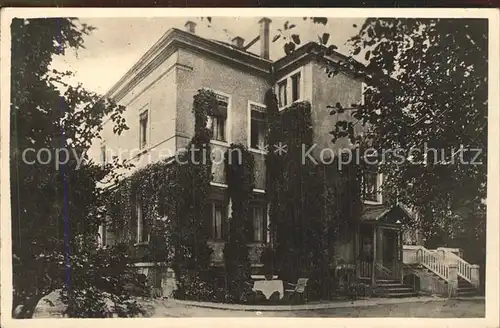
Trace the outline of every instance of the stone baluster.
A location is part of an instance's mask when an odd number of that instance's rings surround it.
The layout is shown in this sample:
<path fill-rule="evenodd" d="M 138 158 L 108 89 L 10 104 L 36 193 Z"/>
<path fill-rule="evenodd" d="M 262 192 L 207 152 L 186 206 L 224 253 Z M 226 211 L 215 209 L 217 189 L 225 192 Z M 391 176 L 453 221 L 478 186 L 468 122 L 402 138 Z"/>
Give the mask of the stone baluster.
<path fill-rule="evenodd" d="M 456 263 L 450 263 L 449 265 L 448 278 L 448 295 L 450 298 L 455 297 L 457 296 L 458 288 L 458 267 Z"/>
<path fill-rule="evenodd" d="M 479 287 L 480 280 L 479 279 L 479 265 L 473 264 L 475 265 L 471 265 L 471 282 L 474 287 L 477 288 Z"/>

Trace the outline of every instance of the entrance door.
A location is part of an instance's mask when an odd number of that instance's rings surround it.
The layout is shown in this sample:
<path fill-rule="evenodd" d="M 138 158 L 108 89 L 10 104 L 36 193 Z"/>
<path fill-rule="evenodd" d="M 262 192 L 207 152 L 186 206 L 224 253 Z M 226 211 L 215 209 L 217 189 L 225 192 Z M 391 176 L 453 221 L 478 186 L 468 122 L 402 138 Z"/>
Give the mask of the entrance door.
<path fill-rule="evenodd" d="M 374 225 L 365 224 L 360 226 L 359 233 L 359 251 L 357 264 L 358 266 L 358 276 L 361 278 L 367 278 L 371 279 L 372 275 L 373 265 L 373 258 L 375 253 L 374 246 L 374 239 L 373 241 L 374 231 L 373 233 Z"/>
<path fill-rule="evenodd" d="M 383 265 L 391 270 L 397 258 L 397 252 L 398 234 L 396 230 L 390 229 L 383 229 Z"/>

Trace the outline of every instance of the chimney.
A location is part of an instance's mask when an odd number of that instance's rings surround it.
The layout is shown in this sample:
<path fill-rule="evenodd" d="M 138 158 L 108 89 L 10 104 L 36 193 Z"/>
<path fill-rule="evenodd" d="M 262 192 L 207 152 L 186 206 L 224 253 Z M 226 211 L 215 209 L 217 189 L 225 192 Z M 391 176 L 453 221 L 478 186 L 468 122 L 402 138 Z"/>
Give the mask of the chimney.
<path fill-rule="evenodd" d="M 195 32 L 196 23 L 192 21 L 187 21 L 184 26 L 185 26 L 186 31 L 194 34 Z"/>
<path fill-rule="evenodd" d="M 269 18 L 264 17 L 259 20 L 260 27 L 260 31 L 259 38 L 260 36 L 261 53 L 261 57 L 265 59 L 269 59 L 270 38 L 269 33 L 270 33 L 269 28 L 271 21 Z"/>
<path fill-rule="evenodd" d="M 244 39 L 238 36 L 237 36 L 232 39 L 232 41 L 233 45 L 239 48 L 243 48 L 244 44 Z"/>

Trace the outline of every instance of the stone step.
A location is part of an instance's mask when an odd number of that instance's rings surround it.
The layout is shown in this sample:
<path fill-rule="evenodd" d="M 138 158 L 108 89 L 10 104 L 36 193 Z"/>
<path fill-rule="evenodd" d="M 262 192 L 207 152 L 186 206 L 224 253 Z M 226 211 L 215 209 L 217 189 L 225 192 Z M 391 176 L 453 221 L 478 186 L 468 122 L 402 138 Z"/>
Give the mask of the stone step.
<path fill-rule="evenodd" d="M 458 295 L 458 296 L 463 297 L 471 296 L 475 296 L 477 295 L 477 291 L 473 290 L 474 291 L 464 292 L 460 292 L 459 290 Z"/>
<path fill-rule="evenodd" d="M 396 293 L 391 293 L 381 294 L 380 297 L 389 298 L 398 298 L 415 297 L 419 295 L 415 292 L 411 291 L 412 292 Z"/>
<path fill-rule="evenodd" d="M 402 283 L 398 280 L 392 279 L 390 280 L 376 280 L 377 285 L 394 284 L 400 284 Z"/>

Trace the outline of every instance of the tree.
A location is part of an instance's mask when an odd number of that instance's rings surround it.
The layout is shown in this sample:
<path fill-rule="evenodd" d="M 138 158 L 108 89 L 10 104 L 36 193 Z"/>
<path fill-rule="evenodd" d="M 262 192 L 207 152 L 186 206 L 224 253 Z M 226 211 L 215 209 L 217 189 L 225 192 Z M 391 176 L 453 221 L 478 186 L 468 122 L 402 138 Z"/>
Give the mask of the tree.
<path fill-rule="evenodd" d="M 360 28 L 358 33 L 348 41 L 352 51 L 348 57 L 339 63 L 324 61 L 326 73 L 331 76 L 346 71 L 367 83 L 365 105 L 355 104 L 354 122 L 339 122 L 332 130 L 333 139 L 348 136 L 360 149 L 375 148 L 382 159 L 377 168 L 386 175 L 382 188 L 387 200 L 394 202 L 402 202 L 420 214 L 420 223 L 431 244 L 450 244 L 450 239 L 459 240 L 465 238 L 477 246 L 470 246 L 472 254 L 481 251 L 485 255 L 485 211 L 487 163 L 487 76 L 488 70 L 487 19 L 418 19 L 368 18 Z M 328 32 L 318 38 L 324 49 L 319 58 L 332 53 L 337 47 L 328 43 Z M 293 52 L 300 39 L 298 35 L 287 39 L 284 48 L 285 53 Z M 353 134 L 352 124 L 356 122 L 367 125 L 362 138 Z M 327 25 L 328 19 L 319 17 L 311 18 L 313 23 Z M 343 109 L 332 104 L 332 115 Z M 292 24 L 286 24 L 285 29 L 289 35 Z M 359 60 L 364 61 L 364 65 L 360 65 Z"/>
<path fill-rule="evenodd" d="M 231 200 L 232 208 L 231 215 L 228 221 L 229 226 L 228 233 L 224 248 L 224 267 L 226 278 L 227 293 L 231 297 L 233 301 L 240 301 L 241 296 L 249 289 L 246 284 L 250 279 L 251 268 L 249 256 L 249 249 L 248 244 L 253 240 L 249 237 L 252 232 L 251 209 L 250 204 L 254 187 L 254 157 L 242 144 L 232 144 L 225 155 L 226 179 L 228 186 L 228 194 Z"/>
<path fill-rule="evenodd" d="M 62 290 L 61 299 L 68 306 L 65 311 L 68 316 L 77 317 L 83 316 L 100 317 L 116 313 L 121 316 L 137 315 L 141 310 L 125 289 L 125 284 L 136 281 L 136 275 L 130 270 L 128 257 L 118 249 L 99 249 L 97 243 L 98 226 L 105 223 L 105 191 L 97 186 L 100 182 L 117 178 L 114 169 L 122 165 L 115 160 L 103 167 L 89 160 L 87 150 L 102 129 L 103 120 L 109 116 L 114 126 L 114 132 L 119 134 L 127 127 L 121 115 L 124 109 L 94 93 L 85 90 L 82 85 L 73 86 L 63 82 L 72 72 L 60 72 L 50 67 L 54 55 L 61 55 L 70 50 L 77 50 L 83 47 L 84 37 L 94 29 L 79 23 L 77 19 L 55 18 L 51 19 L 13 19 L 11 24 L 12 42 L 11 93 L 11 159 L 10 163 L 12 206 L 13 300 L 13 316 L 20 318 L 30 318 L 40 299 L 53 291 Z M 37 160 L 35 154 L 49 156 L 50 161 L 44 165 L 45 158 Z"/>

